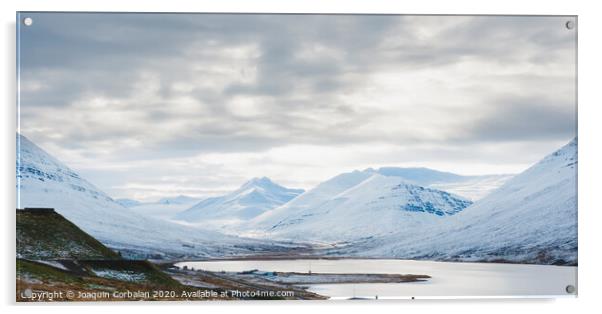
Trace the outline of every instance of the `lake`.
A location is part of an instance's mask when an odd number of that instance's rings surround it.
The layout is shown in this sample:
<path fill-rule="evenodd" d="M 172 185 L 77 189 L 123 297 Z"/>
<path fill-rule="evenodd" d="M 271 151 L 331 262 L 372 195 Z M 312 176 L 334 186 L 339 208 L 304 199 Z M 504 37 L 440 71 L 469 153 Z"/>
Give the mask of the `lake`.
<path fill-rule="evenodd" d="M 336 260 L 318 259 L 295 259 L 291 260 L 240 260 L 218 261 L 191 261 L 176 263 L 179 268 L 185 266 L 210 271 L 223 271 L 236 272 L 254 269 L 265 271 L 293 272 L 332 273 L 375 273 L 398 274 L 421 274 L 433 277 L 426 282 L 371 284 L 322 284 L 309 286 L 310 291 L 336 299 L 353 297 L 380 298 L 412 298 L 475 297 L 556 297 L 575 296 L 566 292 L 567 285 L 577 286 L 577 267 L 569 266 L 528 265 L 512 264 L 439 262 L 384 259 L 340 259 Z"/>

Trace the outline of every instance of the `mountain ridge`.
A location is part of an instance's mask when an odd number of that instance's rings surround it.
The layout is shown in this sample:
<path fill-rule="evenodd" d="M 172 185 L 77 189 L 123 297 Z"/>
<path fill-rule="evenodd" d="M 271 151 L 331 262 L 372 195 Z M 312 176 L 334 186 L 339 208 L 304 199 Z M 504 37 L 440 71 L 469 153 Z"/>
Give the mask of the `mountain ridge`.
<path fill-rule="evenodd" d="M 337 176 L 321 184 L 289 203 L 255 219 L 253 228 L 262 230 L 270 236 L 294 240 L 339 241 L 352 241 L 361 238 L 378 236 L 391 233 L 400 228 L 411 229 L 418 228 L 426 223 L 435 223 L 439 217 L 455 215 L 472 203 L 465 198 L 443 191 L 416 185 L 402 178 L 391 176 L 386 176 L 368 171 L 357 171 Z"/>
<path fill-rule="evenodd" d="M 355 244 L 353 248 L 342 249 L 335 254 L 366 256 L 377 257 L 381 256 L 401 258 L 473 261 L 503 261 L 525 263 L 572 265 L 577 265 L 577 168 L 578 162 L 577 137 L 567 144 L 547 156 L 510 180 L 490 194 L 449 219 L 444 225 L 430 227 L 415 238 L 406 238 L 405 234 L 399 233 Z"/>
<path fill-rule="evenodd" d="M 166 255 L 191 256 L 205 257 L 210 256 L 224 256 L 232 254 L 245 254 L 252 245 L 261 248 L 267 245 L 260 241 L 224 235 L 213 231 L 202 230 L 144 216 L 137 213 L 119 204 L 106 194 L 87 181 L 74 171 L 17 132 L 16 136 L 17 146 L 16 174 L 17 178 L 17 207 L 51 207 L 80 228 L 111 248 L 115 248 L 132 256 L 149 256 L 160 257 Z M 233 244 L 228 248 L 224 248 L 224 244 Z M 215 244 L 217 238 L 223 244 Z"/>
<path fill-rule="evenodd" d="M 283 204 L 293 199 L 304 191 L 301 189 L 293 189 L 282 186 L 275 183 L 267 177 L 257 177 L 251 179 L 244 183 L 237 189 L 225 195 L 204 199 L 190 208 L 175 215 L 174 219 L 187 222 L 187 223 L 215 221 L 223 221 L 228 220 L 238 222 L 243 222 L 251 219 L 273 208 Z"/>

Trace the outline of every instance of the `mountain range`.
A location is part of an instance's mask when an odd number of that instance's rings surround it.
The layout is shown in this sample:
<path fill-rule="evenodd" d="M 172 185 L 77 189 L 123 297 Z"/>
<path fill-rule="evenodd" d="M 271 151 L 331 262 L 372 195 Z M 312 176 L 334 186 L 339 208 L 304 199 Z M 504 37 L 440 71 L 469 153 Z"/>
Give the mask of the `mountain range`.
<path fill-rule="evenodd" d="M 258 217 L 252 221 L 250 228 L 263 229 L 273 237 L 295 240 L 310 240 L 334 242 L 353 241 L 363 238 L 389 234 L 401 229 L 409 231 L 422 228 L 424 224 L 438 222 L 461 211 L 472 203 L 468 199 L 439 190 L 424 187 L 410 183 L 402 178 L 394 176 L 385 176 L 370 170 L 343 174 L 325 182 L 283 206 Z"/>
<path fill-rule="evenodd" d="M 258 240 L 245 239 L 181 225 L 143 215 L 124 207 L 61 162 L 21 135 L 17 134 L 16 174 L 17 178 L 17 208 L 38 207 L 50 207 L 105 244 L 127 255 L 139 255 L 159 257 L 167 255 L 174 256 L 194 256 L 198 257 L 215 256 L 225 256 L 233 254 L 244 254 L 270 245 Z"/>
<path fill-rule="evenodd" d="M 193 223 L 203 222 L 205 224 L 210 224 L 216 227 L 226 225 L 237 224 L 244 223 L 274 208 L 286 203 L 305 191 L 301 189 L 292 189 L 284 187 L 273 182 L 267 177 L 254 178 L 245 183 L 238 189 L 224 196 L 207 198 L 186 210 L 175 215 L 173 219 Z"/>
<path fill-rule="evenodd" d="M 577 264 L 577 138 L 518 175 L 465 176 L 423 168 L 386 168 L 358 170 L 340 174 L 306 191 L 284 187 L 265 177 L 251 179 L 236 190 L 225 195 L 201 200 L 187 197 L 172 197 L 149 203 L 126 199 L 114 200 L 23 136 L 17 134 L 17 207 L 51 207 L 105 244 L 128 254 L 147 254 L 177 256 L 220 257 L 286 249 L 280 246 L 285 241 L 296 243 L 326 243 L 331 247 L 322 253 L 334 256 L 347 256 L 470 261 L 497 260 L 549 264 Z M 256 239 L 225 234 L 252 236 Z"/>
<path fill-rule="evenodd" d="M 502 186 L 456 215 L 447 219 L 441 224 L 426 226 L 418 235 L 410 236 L 403 231 L 379 238 L 366 239 L 346 248 L 342 248 L 333 254 L 379 257 L 396 257 L 400 258 L 475 261 L 489 260 L 494 261 L 526 262 L 544 264 L 577 264 L 577 185 L 578 143 L 577 138 L 508 181 Z"/>
<path fill-rule="evenodd" d="M 490 192 L 500 186 L 514 176 L 511 174 L 484 175 L 467 176 L 446 172 L 421 167 L 415 168 L 384 167 L 374 171 L 382 175 L 389 176 L 400 177 L 417 185 L 439 189 L 456 194 L 474 201 L 486 196 Z"/>
<path fill-rule="evenodd" d="M 116 202 L 139 214 L 163 220 L 171 220 L 174 215 L 183 211 L 189 208 L 195 204 L 200 200 L 199 198 L 181 195 L 173 197 L 165 197 L 153 202 L 143 202 L 131 199 L 117 199 Z"/>

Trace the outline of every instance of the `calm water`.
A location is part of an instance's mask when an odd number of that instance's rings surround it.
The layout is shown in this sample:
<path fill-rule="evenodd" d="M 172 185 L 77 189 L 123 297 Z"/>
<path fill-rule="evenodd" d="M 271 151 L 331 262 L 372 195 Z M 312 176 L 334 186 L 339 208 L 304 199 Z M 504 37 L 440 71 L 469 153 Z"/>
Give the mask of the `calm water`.
<path fill-rule="evenodd" d="M 577 267 L 565 266 L 523 265 L 480 263 L 457 263 L 441 262 L 373 259 L 369 260 L 355 259 L 329 260 L 315 260 L 256 260 L 183 262 L 175 264 L 180 267 L 185 266 L 211 271 L 240 271 L 254 269 L 266 271 L 295 272 L 307 272 L 310 268 L 313 273 L 377 273 L 400 274 L 424 274 L 433 277 L 426 282 L 383 284 L 323 284 L 309 286 L 311 291 L 334 298 L 365 297 L 393 298 L 462 296 L 497 297 L 526 296 L 530 297 L 545 296 L 570 296 L 565 289 L 568 284 L 576 287 Z"/>

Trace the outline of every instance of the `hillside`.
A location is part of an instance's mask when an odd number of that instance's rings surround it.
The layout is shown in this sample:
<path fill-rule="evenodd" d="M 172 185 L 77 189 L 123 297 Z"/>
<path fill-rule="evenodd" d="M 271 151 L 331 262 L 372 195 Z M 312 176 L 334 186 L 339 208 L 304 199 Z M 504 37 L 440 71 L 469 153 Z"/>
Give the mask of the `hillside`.
<path fill-rule="evenodd" d="M 214 274 L 208 272 L 174 268 L 171 263 L 155 264 L 145 260 L 132 260 L 124 259 L 51 209 L 37 208 L 17 211 L 16 302 L 45 301 L 85 301 L 190 300 L 266 299 L 263 295 L 240 296 L 231 291 L 250 290 L 254 291 L 261 290 L 275 294 L 278 291 L 291 291 L 289 296 L 267 296 L 273 299 L 324 299 L 324 297 L 287 283 L 280 284 L 271 282 L 262 278 L 241 278 L 234 274 Z"/>
<path fill-rule="evenodd" d="M 37 260 L 76 259 L 90 259 L 103 260 L 107 259 L 111 260 L 120 259 L 119 255 L 107 247 L 56 212 L 37 213 L 29 210 L 16 210 L 16 241 L 17 257 L 21 258 Z"/>
<path fill-rule="evenodd" d="M 47 292 L 62 291 L 62 295 L 56 301 L 79 300 L 78 294 L 67 296 L 66 291 L 89 293 L 120 290 L 146 290 L 169 289 L 181 290 L 186 288 L 149 262 L 142 260 L 126 260 L 56 212 L 48 209 L 17 209 L 16 214 L 16 243 L 17 254 L 16 267 L 17 301 L 31 301 L 26 297 L 25 291 L 34 292 Z M 153 299 L 144 296 L 131 299 Z M 88 302 L 95 299 L 83 299 Z M 108 292 L 107 299 L 112 299 Z"/>
<path fill-rule="evenodd" d="M 501 187 L 455 216 L 450 217 L 443 224 L 425 229 L 421 233 L 408 239 L 403 232 L 364 242 L 344 252 L 365 256 L 377 256 L 453 260 L 497 260 L 544 264 L 577 264 L 577 138 L 507 182 Z"/>
<path fill-rule="evenodd" d="M 124 206 L 128 207 L 132 211 L 147 217 L 151 217 L 163 220 L 169 220 L 173 219 L 173 216 L 189 208 L 199 202 L 201 199 L 183 196 L 173 197 L 163 198 L 154 202 L 143 202 L 122 200 L 122 203 L 127 203 Z"/>
<path fill-rule="evenodd" d="M 264 249 L 272 249 L 272 243 L 224 235 L 217 232 L 203 230 L 145 216 L 135 212 L 117 203 L 110 197 L 74 171 L 20 134 L 17 134 L 17 207 L 50 207 L 104 244 L 134 258 L 142 258 L 147 257 L 160 258 L 168 256 L 177 257 L 222 257 L 235 254 L 253 254 Z"/>
<path fill-rule="evenodd" d="M 418 168 L 383 167 L 376 170 L 368 169 L 385 176 L 402 178 L 411 183 L 422 186 L 441 190 L 467 198 L 472 201 L 475 201 L 482 198 L 500 186 L 513 177 L 513 175 L 506 174 L 492 175 L 460 175 L 453 173 L 440 171 L 423 167 Z"/>
<path fill-rule="evenodd" d="M 245 183 L 238 189 L 226 195 L 218 197 L 213 197 L 203 200 L 190 208 L 174 216 L 174 219 L 183 221 L 190 223 L 201 222 L 215 226 L 228 225 L 243 223 L 256 217 L 270 210 L 286 203 L 303 192 L 303 190 L 297 189 L 290 189 L 275 183 L 265 176 L 261 178 L 254 178 Z"/>
<path fill-rule="evenodd" d="M 336 177 L 322 184 L 286 205 L 260 217 L 255 223 L 270 236 L 301 241 L 305 240 L 337 242 L 344 242 L 395 233 L 402 229 L 409 237 L 429 225 L 443 223 L 447 217 L 457 214 L 472 203 L 468 200 L 443 191 L 419 186 L 408 182 L 402 178 L 366 172 L 353 172 Z"/>

